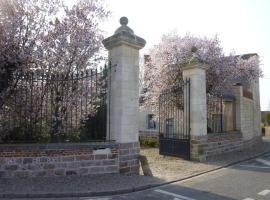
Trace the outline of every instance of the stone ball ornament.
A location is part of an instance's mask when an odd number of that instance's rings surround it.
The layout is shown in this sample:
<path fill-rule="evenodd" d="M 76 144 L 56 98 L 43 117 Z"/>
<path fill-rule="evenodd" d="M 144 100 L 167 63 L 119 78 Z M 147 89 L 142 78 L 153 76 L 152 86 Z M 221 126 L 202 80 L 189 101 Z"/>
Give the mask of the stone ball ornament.
<path fill-rule="evenodd" d="M 121 17 L 119 21 L 121 22 L 119 23 L 123 26 L 126 26 L 128 23 L 128 18 L 124 16 L 122 17 Z"/>

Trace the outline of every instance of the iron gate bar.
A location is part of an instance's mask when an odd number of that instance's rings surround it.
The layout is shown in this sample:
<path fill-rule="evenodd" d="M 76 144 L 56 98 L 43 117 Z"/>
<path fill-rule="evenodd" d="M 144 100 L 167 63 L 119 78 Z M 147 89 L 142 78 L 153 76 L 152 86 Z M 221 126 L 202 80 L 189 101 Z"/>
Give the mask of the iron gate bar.
<path fill-rule="evenodd" d="M 223 95 L 222 95 L 218 93 L 207 93 L 207 132 L 210 133 L 220 133 L 224 131 L 223 118 L 224 111 L 223 108 Z"/>
<path fill-rule="evenodd" d="M 159 130 L 160 150 L 160 154 L 163 155 L 182 157 L 189 160 L 190 158 L 190 100 L 190 79 L 186 79 L 172 87 L 168 89 L 161 92 L 158 103 L 159 107 Z"/>

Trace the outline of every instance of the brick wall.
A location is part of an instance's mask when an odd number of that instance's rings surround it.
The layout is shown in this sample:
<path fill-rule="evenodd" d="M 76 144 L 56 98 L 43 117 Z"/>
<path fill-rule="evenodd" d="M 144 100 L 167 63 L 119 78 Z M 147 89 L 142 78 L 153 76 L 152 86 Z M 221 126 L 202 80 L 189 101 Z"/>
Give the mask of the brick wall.
<path fill-rule="evenodd" d="M 92 144 L 50 144 L 44 145 L 40 144 L 8 145 L 0 145 L 0 177 L 25 177 L 48 176 L 80 175 L 96 174 L 101 173 L 119 173 L 119 144 L 106 143 Z"/>

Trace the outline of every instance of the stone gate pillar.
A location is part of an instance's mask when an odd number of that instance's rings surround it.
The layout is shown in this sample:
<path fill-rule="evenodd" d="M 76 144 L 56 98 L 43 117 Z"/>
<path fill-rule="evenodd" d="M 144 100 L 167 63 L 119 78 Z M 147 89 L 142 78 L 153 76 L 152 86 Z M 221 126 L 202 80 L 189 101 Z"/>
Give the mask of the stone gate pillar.
<path fill-rule="evenodd" d="M 193 55 L 189 62 L 183 68 L 183 76 L 184 80 L 189 77 L 190 81 L 190 124 L 191 146 L 191 159 L 194 160 L 202 161 L 206 159 L 205 150 L 207 147 L 207 115 L 206 92 L 206 73 L 207 65 L 203 63 L 196 57 L 196 53 L 193 51 Z"/>
<path fill-rule="evenodd" d="M 125 17 L 121 17 L 120 22 L 121 26 L 115 31 L 114 35 L 103 40 L 104 47 L 109 51 L 109 60 L 111 63 L 110 79 L 109 92 L 108 97 L 110 104 L 108 108 L 107 121 L 107 138 L 114 140 L 120 144 L 119 156 L 120 164 L 120 173 L 124 173 L 126 174 L 139 172 L 139 166 L 138 157 L 139 153 L 138 130 L 139 95 L 139 87 L 138 83 L 139 79 L 139 50 L 145 46 L 146 41 L 140 37 L 134 34 L 133 30 L 127 26 L 129 20 Z"/>

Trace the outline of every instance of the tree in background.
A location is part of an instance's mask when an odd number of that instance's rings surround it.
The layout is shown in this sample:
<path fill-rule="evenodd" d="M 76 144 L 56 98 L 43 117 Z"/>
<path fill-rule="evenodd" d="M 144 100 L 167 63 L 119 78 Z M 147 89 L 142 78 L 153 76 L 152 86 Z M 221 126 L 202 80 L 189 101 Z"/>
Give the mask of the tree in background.
<path fill-rule="evenodd" d="M 46 1 L 38 0 L 2 0 L 0 3 L 0 72 L 1 80 L 7 80 L 1 84 L 0 92 L 6 89 L 12 78 L 13 72 L 18 69 L 27 70 L 43 70 L 49 73 L 62 71 L 68 74 L 74 71 L 79 71 L 84 70 L 100 59 L 99 51 L 101 47 L 101 42 L 103 39 L 102 32 L 99 28 L 99 24 L 108 17 L 109 13 L 104 7 L 103 1 L 93 0 L 79 0 L 71 7 L 66 6 L 62 0 L 50 0 Z"/>
<path fill-rule="evenodd" d="M 105 8 L 103 0 L 78 0 L 71 7 L 66 6 L 63 0 L 1 0 L 0 4 L 0 107 L 14 113 L 21 107 L 27 107 L 22 114 L 29 122 L 28 118 L 32 118 L 38 119 L 39 114 L 42 110 L 42 105 L 47 97 L 54 99 L 50 103 L 49 108 L 54 113 L 52 119 L 55 134 L 59 134 L 61 127 L 67 116 L 67 109 L 72 110 L 76 110 L 74 101 L 77 101 L 80 96 L 90 95 L 85 86 L 81 85 L 74 79 L 71 86 L 68 82 L 68 80 L 78 77 L 90 75 L 86 73 L 87 69 L 96 68 L 98 64 L 103 58 L 99 52 L 102 46 L 103 35 L 98 25 L 109 16 L 109 12 Z M 36 80 L 41 79 L 45 80 L 46 84 L 41 86 L 41 82 L 35 83 L 34 87 L 30 87 L 32 78 L 28 81 L 26 74 L 33 71 Z M 27 102 L 27 97 L 30 93 L 34 102 L 39 102 L 35 108 Z M 15 98 L 20 99 L 19 105 L 14 106 Z M 46 77 L 42 78 L 40 74 L 46 74 Z M 95 97 L 89 97 L 88 99 L 98 98 L 96 94 Z M 56 79 L 61 79 L 61 81 L 52 81 Z M 81 113 L 88 113 L 81 109 Z M 92 87 L 98 87 L 93 84 Z M 40 87 L 44 87 L 41 91 Z M 53 97 L 49 96 L 53 93 Z"/>
<path fill-rule="evenodd" d="M 218 92 L 220 93 L 229 89 L 232 87 L 232 81 L 240 76 L 245 77 L 249 80 L 260 77 L 262 73 L 259 67 L 259 63 L 258 56 L 253 56 L 248 59 L 244 59 L 239 56 L 235 56 L 232 52 L 229 56 L 225 56 L 219 40 L 217 36 L 213 38 L 202 38 L 193 36 L 188 34 L 182 37 L 174 33 L 163 35 L 163 36 L 159 44 L 150 49 L 150 57 L 145 65 L 145 69 L 144 84 L 146 89 L 145 98 L 146 99 L 145 104 L 157 106 L 159 94 L 160 94 L 162 90 L 169 88 L 182 80 L 182 68 L 188 61 L 192 55 L 191 48 L 196 47 L 198 59 L 205 63 L 207 63 L 209 67 L 206 74 L 207 78 L 207 92 Z"/>

